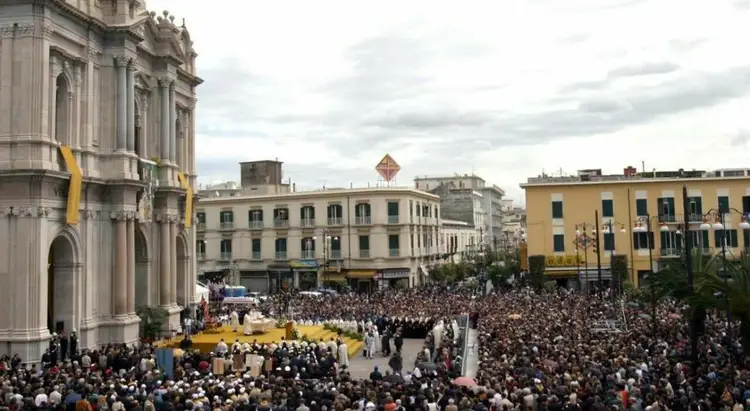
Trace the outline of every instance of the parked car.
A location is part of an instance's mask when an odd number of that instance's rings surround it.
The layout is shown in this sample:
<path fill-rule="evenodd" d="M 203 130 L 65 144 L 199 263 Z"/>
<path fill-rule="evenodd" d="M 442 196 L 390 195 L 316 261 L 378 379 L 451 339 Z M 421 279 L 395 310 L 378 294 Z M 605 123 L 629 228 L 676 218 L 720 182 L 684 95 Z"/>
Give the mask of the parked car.
<path fill-rule="evenodd" d="M 303 291 L 299 292 L 300 297 L 301 296 L 308 297 L 320 297 L 324 294 L 318 291 Z"/>

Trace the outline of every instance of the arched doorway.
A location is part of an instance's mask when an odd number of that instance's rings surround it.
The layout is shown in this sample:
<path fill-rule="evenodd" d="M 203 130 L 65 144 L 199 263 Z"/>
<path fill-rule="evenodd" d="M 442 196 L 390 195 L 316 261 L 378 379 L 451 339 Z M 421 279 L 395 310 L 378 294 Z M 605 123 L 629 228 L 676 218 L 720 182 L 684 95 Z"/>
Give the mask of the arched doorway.
<path fill-rule="evenodd" d="M 58 235 L 51 244 L 48 257 L 47 306 L 47 325 L 50 333 L 65 330 L 69 331 L 77 327 L 76 304 L 76 273 L 77 269 L 75 248 L 70 238 L 64 235 Z"/>
<path fill-rule="evenodd" d="M 186 299 L 187 287 L 186 289 L 187 281 L 186 276 L 188 272 L 187 266 L 189 263 L 189 259 L 187 249 L 187 245 L 183 236 L 178 235 L 176 241 L 176 260 L 177 265 L 176 270 L 176 290 L 177 296 L 176 301 L 179 306 L 186 307 L 190 304 Z"/>
<path fill-rule="evenodd" d="M 149 271 L 150 261 L 147 241 L 142 229 L 136 226 L 134 242 L 135 266 L 135 285 L 136 289 L 135 300 L 135 307 L 136 309 L 142 306 L 150 305 L 150 297 L 152 288 L 149 277 Z"/>

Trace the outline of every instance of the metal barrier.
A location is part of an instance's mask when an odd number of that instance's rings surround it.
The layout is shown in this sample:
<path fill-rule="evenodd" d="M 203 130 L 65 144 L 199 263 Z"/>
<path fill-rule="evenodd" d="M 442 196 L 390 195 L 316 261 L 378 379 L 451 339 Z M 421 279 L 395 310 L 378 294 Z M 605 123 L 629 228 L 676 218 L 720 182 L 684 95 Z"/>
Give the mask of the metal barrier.
<path fill-rule="evenodd" d="M 458 341 L 456 345 L 459 351 L 457 355 L 461 355 L 461 371 L 460 375 L 466 375 L 466 368 L 468 363 L 467 359 L 468 349 L 468 338 L 469 330 L 471 325 L 469 319 L 469 314 L 464 312 L 459 318 L 458 323 L 460 330 L 460 336 Z"/>

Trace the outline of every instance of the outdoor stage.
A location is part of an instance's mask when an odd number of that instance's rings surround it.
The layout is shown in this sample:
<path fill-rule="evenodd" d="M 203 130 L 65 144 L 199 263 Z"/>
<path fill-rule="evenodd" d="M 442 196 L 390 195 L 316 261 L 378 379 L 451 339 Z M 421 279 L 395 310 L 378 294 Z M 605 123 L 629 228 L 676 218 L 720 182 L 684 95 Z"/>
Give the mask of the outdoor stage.
<path fill-rule="evenodd" d="M 225 343 L 230 346 L 237 340 L 243 343 L 251 343 L 256 340 L 259 344 L 269 344 L 274 343 L 278 344 L 285 336 L 285 328 L 272 328 L 268 332 L 261 334 L 255 334 L 248 336 L 244 336 L 242 326 L 239 327 L 237 332 L 234 333 L 231 326 L 223 326 L 215 330 L 207 332 L 192 335 L 193 348 L 205 353 L 214 351 L 218 343 L 223 339 Z M 319 341 L 321 338 L 327 342 L 332 338 L 336 339 L 337 335 L 335 332 L 327 330 L 322 326 L 307 326 L 297 325 L 296 327 L 303 336 L 310 340 Z M 355 356 L 363 347 L 365 343 L 344 336 L 344 340 L 347 345 L 350 358 Z M 163 341 L 158 346 L 167 347 L 179 348 L 179 344 L 182 339 L 182 335 L 178 335 L 175 339 Z"/>

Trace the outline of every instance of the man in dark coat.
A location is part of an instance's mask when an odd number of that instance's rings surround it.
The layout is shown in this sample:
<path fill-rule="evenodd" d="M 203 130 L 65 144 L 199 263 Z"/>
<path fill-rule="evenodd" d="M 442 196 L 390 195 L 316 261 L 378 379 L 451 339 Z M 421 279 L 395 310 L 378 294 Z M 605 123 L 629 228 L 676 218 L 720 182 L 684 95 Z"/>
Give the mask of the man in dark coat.
<path fill-rule="evenodd" d="M 70 349 L 69 349 L 71 357 L 77 355 L 78 349 L 78 338 L 77 333 L 75 329 L 73 329 L 69 337 L 69 343 Z"/>
<path fill-rule="evenodd" d="M 68 356 L 69 343 L 69 339 L 67 334 L 64 330 L 59 337 L 60 351 L 60 360 L 64 363 Z"/>

